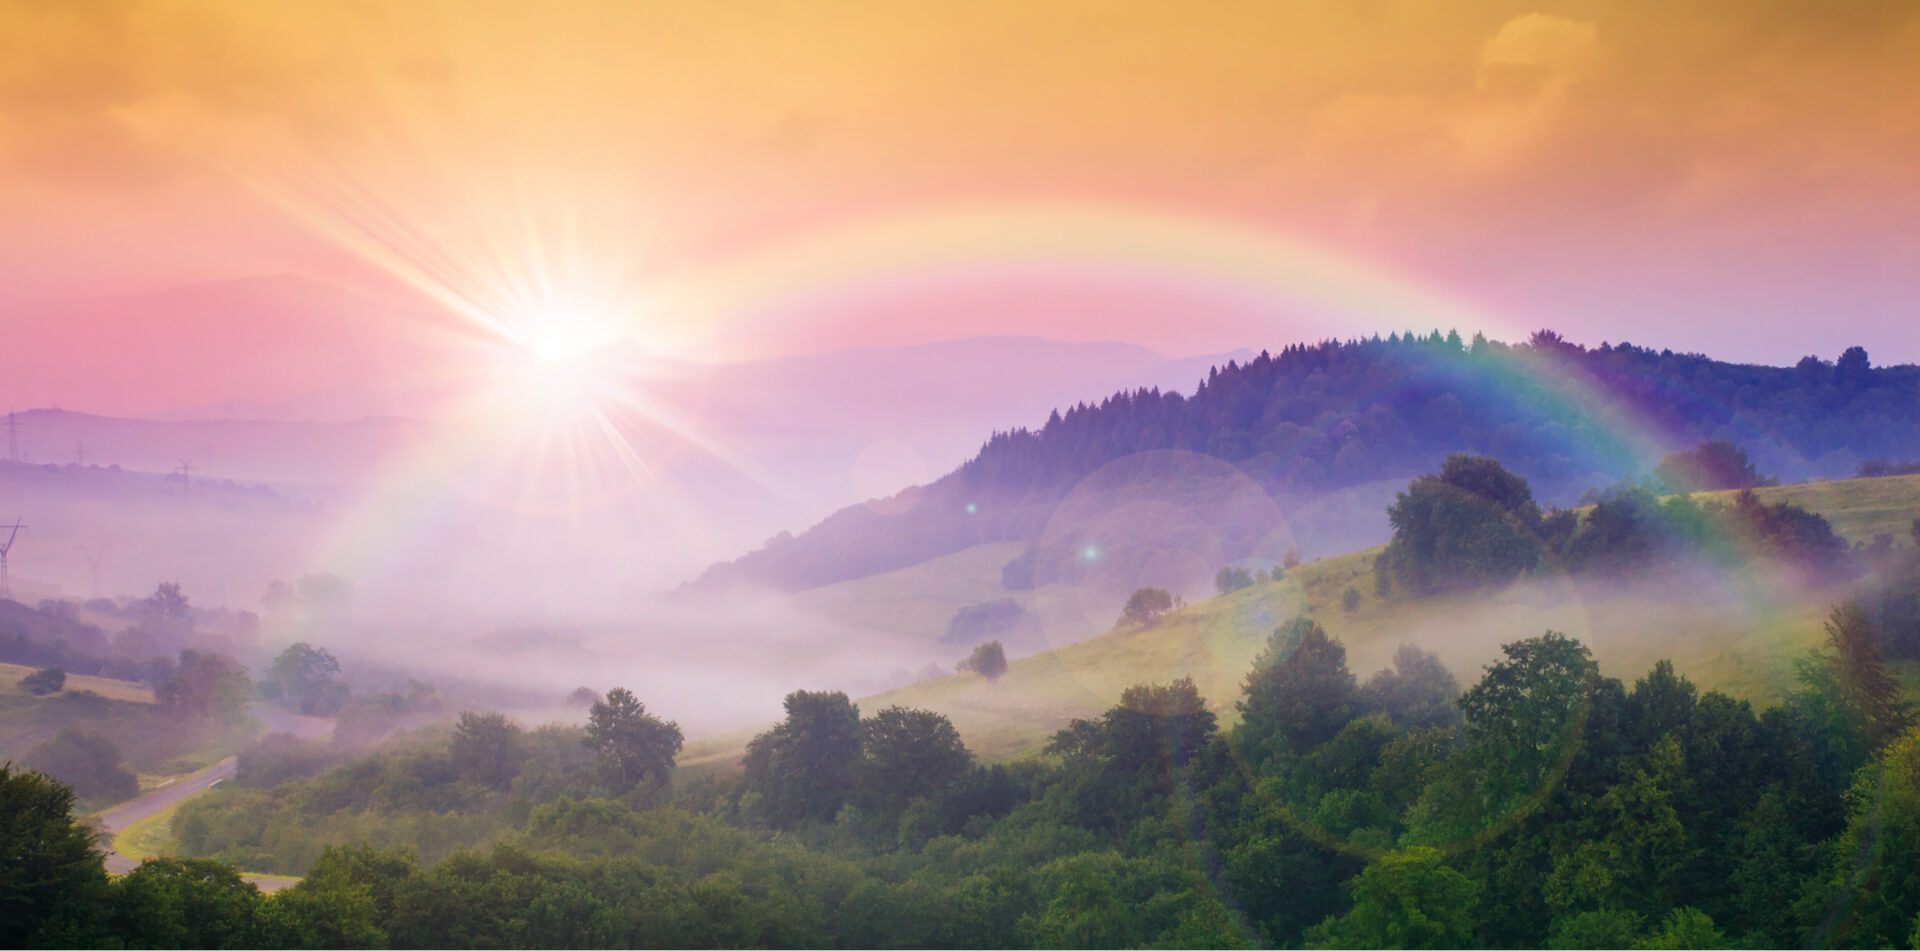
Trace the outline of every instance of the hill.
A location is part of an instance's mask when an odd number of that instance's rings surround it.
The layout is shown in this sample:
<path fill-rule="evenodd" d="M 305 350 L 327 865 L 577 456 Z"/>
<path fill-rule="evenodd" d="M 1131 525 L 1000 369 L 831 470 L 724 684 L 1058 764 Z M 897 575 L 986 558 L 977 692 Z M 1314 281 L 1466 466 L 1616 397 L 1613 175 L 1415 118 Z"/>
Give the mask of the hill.
<path fill-rule="evenodd" d="M 1191 395 L 1157 389 L 1130 390 L 1053 415 L 1043 427 L 996 433 L 972 460 L 941 478 L 878 504 L 845 508 L 798 536 L 781 536 L 759 550 L 706 570 L 698 587 L 758 586 L 799 591 L 893 570 L 989 542 L 1039 543 L 1063 502 L 1101 479 L 1116 493 L 1127 490 L 1112 468 L 1144 453 L 1184 453 L 1216 461 L 1263 491 L 1283 514 L 1264 528 L 1285 526 L 1304 552 L 1326 554 L 1385 539 L 1379 505 L 1360 506 L 1369 518 L 1300 518 L 1331 496 L 1399 483 L 1462 450 L 1492 455 L 1529 480 L 1543 501 L 1569 503 L 1584 490 L 1644 474 L 1661 453 L 1719 437 L 1746 446 L 1762 470 L 1785 481 L 1845 477 L 1866 459 L 1901 455 L 1920 442 L 1920 367 L 1873 368 L 1865 351 L 1853 347 L 1831 364 L 1810 356 L 1793 367 L 1747 366 L 1624 344 L 1585 348 L 1545 332 L 1514 346 L 1435 333 L 1293 347 L 1215 368 Z M 1040 556 L 1062 571 L 1072 560 L 1069 546 Z M 1251 554 L 1243 537 L 1224 550 L 1228 560 Z M 1163 478 L 1163 472 L 1135 471 L 1139 480 Z"/>
<path fill-rule="evenodd" d="M 1373 594 L 1372 567 L 1376 548 L 1307 563 L 1283 579 L 1198 602 L 1146 629 L 1114 628 L 1074 644 L 1076 631 L 1047 629 L 1049 639 L 1064 646 L 1016 660 L 996 684 L 972 675 L 954 675 L 861 699 L 863 711 L 899 705 L 935 710 L 950 717 L 973 750 L 991 760 L 1035 754 L 1067 721 L 1105 711 L 1130 684 L 1191 676 L 1224 722 L 1232 722 L 1243 679 L 1274 626 L 1305 611 L 1348 647 L 1350 667 L 1361 677 L 1386 666 L 1400 644 L 1411 643 L 1437 654 L 1462 683 L 1471 682 L 1505 643 L 1557 629 L 1589 644 L 1603 668 L 1631 679 L 1663 657 L 1702 686 L 1767 705 L 1791 683 L 1791 660 L 1819 642 L 1826 612 L 1852 589 L 1848 583 L 1797 592 L 1764 578 L 1702 574 L 1623 587 L 1578 585 L 1563 578 L 1533 579 L 1496 592 L 1384 601 Z M 1920 509 L 1920 475 L 1769 487 L 1757 490 L 1764 502 L 1790 501 L 1826 516 L 1849 541 L 1868 542 L 1878 533 L 1904 534 Z M 940 560 L 941 572 L 912 569 L 855 583 L 867 592 L 903 591 L 926 584 L 927 604 L 955 603 L 981 588 L 983 571 L 1006 547 L 997 545 Z M 683 762 L 694 767 L 725 768 L 744 750 L 745 734 L 692 743 Z M 1359 609 L 1348 612 L 1340 602 L 1349 587 L 1360 593 Z"/>

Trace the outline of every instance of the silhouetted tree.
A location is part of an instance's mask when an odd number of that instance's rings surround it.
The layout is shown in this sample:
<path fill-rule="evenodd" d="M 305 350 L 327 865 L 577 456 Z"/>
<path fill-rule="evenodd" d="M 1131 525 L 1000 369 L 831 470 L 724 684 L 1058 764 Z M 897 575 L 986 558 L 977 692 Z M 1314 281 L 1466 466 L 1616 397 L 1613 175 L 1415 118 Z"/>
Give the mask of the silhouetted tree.
<path fill-rule="evenodd" d="M 1691 450 L 1673 452 L 1665 456 L 1655 469 L 1655 476 L 1672 492 L 1687 492 L 1750 488 L 1770 484 L 1768 480 L 1759 473 L 1745 451 L 1729 441 L 1716 439 L 1704 442 Z"/>
<path fill-rule="evenodd" d="M 44 696 L 59 692 L 64 688 L 66 680 L 66 672 L 60 667 L 46 667 L 26 676 L 20 682 L 22 687 L 35 696 Z"/>
<path fill-rule="evenodd" d="M 1252 572 L 1247 568 L 1230 566 L 1221 568 L 1216 574 L 1215 583 L 1217 592 L 1223 596 L 1250 587 L 1254 584 L 1254 578 Z"/>
<path fill-rule="evenodd" d="M 997 681 L 1008 670 L 1008 662 L 1002 645 L 997 639 L 977 645 L 970 655 L 959 662 L 955 668 L 960 671 L 976 673 L 991 682 Z"/>
<path fill-rule="evenodd" d="M 1144 587 L 1134 591 L 1124 606 L 1120 623 L 1141 626 L 1150 625 L 1174 608 L 1174 599 L 1171 593 L 1164 589 L 1151 587 Z"/>

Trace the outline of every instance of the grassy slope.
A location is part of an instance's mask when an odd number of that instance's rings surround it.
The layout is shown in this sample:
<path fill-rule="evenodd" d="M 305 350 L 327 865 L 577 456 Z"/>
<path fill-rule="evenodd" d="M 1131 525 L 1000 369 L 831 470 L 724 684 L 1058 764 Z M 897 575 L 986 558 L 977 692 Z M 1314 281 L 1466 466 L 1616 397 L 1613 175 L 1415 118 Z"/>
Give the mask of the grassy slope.
<path fill-rule="evenodd" d="M 89 691 L 111 700 L 148 704 L 156 702 L 152 689 L 143 684 L 116 679 L 69 673 L 66 678 L 64 690 L 71 692 Z M 34 672 L 35 668 L 14 664 L 0 663 L 0 693 L 25 692 L 18 686 L 21 680 Z"/>
<path fill-rule="evenodd" d="M 233 753 L 248 734 L 246 728 L 213 726 L 185 728 L 155 705 L 151 689 L 137 683 L 70 674 L 64 692 L 44 697 L 33 696 L 18 685 L 21 677 L 33 670 L 19 665 L 0 664 L 0 761 L 21 759 L 34 747 L 69 726 L 100 733 L 116 741 L 127 767 L 137 773 L 143 789 L 207 765 Z"/>
<path fill-rule="evenodd" d="M 1764 488 L 1756 491 L 1761 500 L 1769 503 L 1786 500 L 1818 512 L 1829 519 L 1837 531 L 1852 541 L 1869 543 L 1876 534 L 1886 533 L 1897 539 L 1908 539 L 1914 519 L 1920 516 L 1920 475 L 1870 479 L 1859 479 Z M 1700 493 L 1696 499 L 1731 502 L 1735 492 Z"/>
<path fill-rule="evenodd" d="M 1001 588 L 1000 569 L 1024 550 L 1024 543 L 1010 542 L 977 546 L 893 572 L 838 583 L 804 592 L 798 599 L 803 608 L 854 626 L 935 640 L 944 635 L 952 615 L 962 607 L 1012 597 L 1030 607 L 1031 594 L 1012 594 Z"/>
<path fill-rule="evenodd" d="M 1361 677 L 1388 664 L 1398 645 L 1410 642 L 1437 653 L 1465 684 L 1498 655 L 1499 645 L 1555 628 L 1585 641 L 1608 674 L 1631 681 L 1662 657 L 1702 685 L 1765 704 L 1791 683 L 1790 660 L 1818 642 L 1821 622 L 1831 605 L 1848 594 L 1845 586 L 1782 596 L 1784 588 L 1762 579 L 1705 578 L 1663 589 L 1585 590 L 1558 579 L 1524 583 L 1496 593 L 1384 602 L 1373 596 L 1371 549 L 1311 563 L 1284 580 L 1198 603 L 1148 629 L 1120 629 L 1013 662 L 1007 675 L 994 685 L 972 676 L 952 676 L 861 700 L 863 711 L 897 704 L 938 710 L 952 718 L 974 750 L 989 760 L 1033 754 L 1068 720 L 1104 711 L 1128 684 L 1190 676 L 1229 722 L 1242 680 L 1273 627 L 1305 608 L 1348 647 L 1350 665 Z M 1005 596 L 992 590 L 1010 546 L 985 546 L 912 569 L 834 587 L 874 598 L 868 607 L 877 626 L 895 609 L 917 624 L 943 623 L 954 605 Z M 1920 476 L 1778 487 L 1760 491 L 1766 501 L 1787 499 L 1821 512 L 1850 540 L 1863 541 L 1882 531 L 1903 536 L 1920 509 Z M 736 761 L 750 732 L 692 743 L 683 764 L 722 768 Z M 1343 611 L 1339 599 L 1349 586 L 1363 595 L 1358 611 Z M 914 592 L 925 592 L 930 609 L 916 606 Z"/>

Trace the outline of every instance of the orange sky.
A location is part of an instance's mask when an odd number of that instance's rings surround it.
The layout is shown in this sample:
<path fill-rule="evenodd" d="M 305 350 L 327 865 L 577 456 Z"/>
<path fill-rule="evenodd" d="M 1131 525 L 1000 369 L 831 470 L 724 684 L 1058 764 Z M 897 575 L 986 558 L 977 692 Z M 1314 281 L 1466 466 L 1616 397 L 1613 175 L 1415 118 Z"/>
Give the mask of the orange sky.
<path fill-rule="evenodd" d="M 530 269 L 644 298 L 647 285 L 879 215 L 1043 201 L 1147 207 L 1293 235 L 1458 295 L 1525 325 L 1553 325 L 1583 340 L 1619 339 L 1777 362 L 1862 341 L 1881 359 L 1920 360 L 1910 324 L 1920 310 L 1920 7 L 1910 3 L 1702 0 L 1686 3 L 1305 0 L 1255 3 L 969 2 L 779 3 L 0 2 L 0 299 L 130 292 L 201 280 L 290 271 L 358 287 L 398 258 L 476 271 Z M 1100 318 L 1102 287 L 1081 276 L 952 303 L 852 316 L 791 348 L 1026 330 L 1066 338 L 1122 336 L 1170 351 L 1281 344 L 1238 315 L 1180 323 L 1142 313 L 1137 287 L 1110 290 L 1120 324 Z M 1357 314 L 1350 332 L 1395 329 L 1375 314 Z M 1214 305 L 1173 293 L 1167 309 Z"/>

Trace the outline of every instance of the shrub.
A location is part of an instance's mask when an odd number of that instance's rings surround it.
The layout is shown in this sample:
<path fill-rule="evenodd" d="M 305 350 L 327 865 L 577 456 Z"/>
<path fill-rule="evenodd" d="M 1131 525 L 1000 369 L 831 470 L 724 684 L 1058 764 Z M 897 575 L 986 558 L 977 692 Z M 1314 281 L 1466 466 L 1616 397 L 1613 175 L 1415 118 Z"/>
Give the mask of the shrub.
<path fill-rule="evenodd" d="M 66 672 L 61 667 L 47 667 L 36 671 L 22 679 L 21 684 L 24 689 L 38 697 L 60 692 L 64 687 L 66 679 Z"/>

